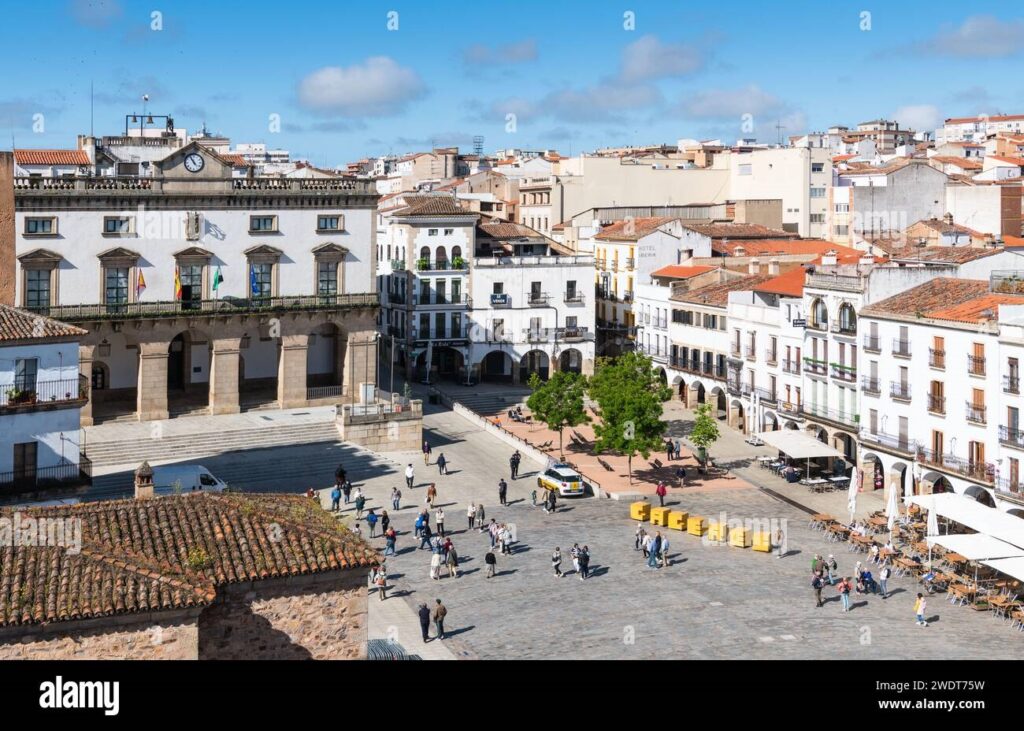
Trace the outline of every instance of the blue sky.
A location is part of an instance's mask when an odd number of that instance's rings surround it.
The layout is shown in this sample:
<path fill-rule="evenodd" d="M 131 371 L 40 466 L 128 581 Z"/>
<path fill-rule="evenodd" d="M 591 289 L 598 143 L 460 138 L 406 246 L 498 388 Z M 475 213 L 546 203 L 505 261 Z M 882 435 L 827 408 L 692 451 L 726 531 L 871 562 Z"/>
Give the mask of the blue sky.
<path fill-rule="evenodd" d="M 998 2 L 788 2 L 629 0 L 499 0 L 487 3 L 437 1 L 229 2 L 183 0 L 39 0 L 5 6 L 4 80 L 0 88 L 0 147 L 54 147 L 70 147 L 90 125 L 90 83 L 95 85 L 95 129 L 100 135 L 122 129 L 125 113 L 141 109 L 141 94 L 151 95 L 150 112 L 174 114 L 178 125 L 194 130 L 203 123 L 236 141 L 265 142 L 327 166 L 367 156 L 452 144 L 470 149 L 473 135 L 484 135 L 486 150 L 508 147 L 554 148 L 566 154 L 606 145 L 674 142 L 681 137 L 776 140 L 778 123 L 786 134 L 887 116 L 920 129 L 949 116 L 1024 112 L 1023 13 Z M 750 135 L 741 128 L 746 118 L 754 127 Z"/>

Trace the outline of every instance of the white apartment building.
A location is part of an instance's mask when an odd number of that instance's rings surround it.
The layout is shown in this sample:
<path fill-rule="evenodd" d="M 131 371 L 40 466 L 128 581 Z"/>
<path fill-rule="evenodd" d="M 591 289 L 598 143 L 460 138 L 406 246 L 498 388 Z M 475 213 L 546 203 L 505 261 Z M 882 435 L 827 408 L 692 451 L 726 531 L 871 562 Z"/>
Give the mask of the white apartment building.
<path fill-rule="evenodd" d="M 89 330 L 81 340 L 81 371 L 91 380 L 90 401 L 82 411 L 83 424 L 106 418 L 160 419 L 187 413 L 228 413 L 267 404 L 290 408 L 328 399 L 355 398 L 357 383 L 373 383 L 375 324 L 377 310 L 375 225 L 376 194 L 368 182 L 345 179 L 233 178 L 233 162 L 193 141 L 150 164 L 145 176 L 53 179 L 13 177 L 15 210 L 13 238 L 17 261 L 15 303 Z"/>
<path fill-rule="evenodd" d="M 974 117 L 950 118 L 945 120 L 943 126 L 935 131 L 935 140 L 937 147 L 949 142 L 966 141 L 983 143 L 987 138 L 1001 133 L 1008 134 L 1019 134 L 1024 133 L 1024 115 L 979 115 Z"/>
<path fill-rule="evenodd" d="M 1021 336 L 1024 323 L 1024 295 L 1018 294 L 1021 272 L 1003 271 L 984 279 L 938 278 L 864 308 L 862 321 L 886 343 L 883 353 L 867 356 L 872 375 L 864 390 L 861 463 L 869 480 L 894 486 L 903 495 L 953 492 L 1024 517 L 1020 466 L 1024 451 L 1020 419 L 1020 365 L 1024 350 Z"/>
<path fill-rule="evenodd" d="M 86 482 L 90 475 L 88 465 L 80 457 L 80 410 L 89 399 L 89 379 L 79 373 L 79 339 L 87 334 L 82 329 L 4 305 L 0 305 L 0 495 L 25 493 L 57 486 L 73 486 Z"/>

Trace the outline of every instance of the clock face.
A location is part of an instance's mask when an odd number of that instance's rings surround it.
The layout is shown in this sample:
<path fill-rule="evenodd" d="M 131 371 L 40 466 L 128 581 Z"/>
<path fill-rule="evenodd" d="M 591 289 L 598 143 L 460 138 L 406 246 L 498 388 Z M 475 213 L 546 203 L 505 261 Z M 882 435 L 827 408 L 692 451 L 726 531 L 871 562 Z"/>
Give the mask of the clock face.
<path fill-rule="evenodd" d="M 200 155 L 196 153 L 191 153 L 184 159 L 184 166 L 189 172 L 196 173 L 202 170 L 205 164 L 204 158 Z"/>

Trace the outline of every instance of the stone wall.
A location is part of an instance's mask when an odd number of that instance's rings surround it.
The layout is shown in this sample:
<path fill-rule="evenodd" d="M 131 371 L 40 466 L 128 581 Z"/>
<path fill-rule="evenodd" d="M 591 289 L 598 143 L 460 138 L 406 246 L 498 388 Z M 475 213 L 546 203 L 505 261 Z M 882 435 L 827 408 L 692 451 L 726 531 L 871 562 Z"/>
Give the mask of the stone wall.
<path fill-rule="evenodd" d="M 14 305 L 16 288 L 16 255 L 15 210 L 13 182 L 14 164 L 13 152 L 0 152 L 0 304 Z"/>
<path fill-rule="evenodd" d="M 422 445 L 422 401 L 413 400 L 408 411 L 396 412 L 387 412 L 371 415 L 351 415 L 349 406 L 342 407 L 339 411 L 336 423 L 342 440 L 356 444 L 377 452 L 418 451 Z"/>
<path fill-rule="evenodd" d="M 199 634 L 196 612 L 169 615 L 131 615 L 55 624 L 48 627 L 12 628 L 0 631 L 0 660 L 194 660 L 198 658 Z"/>
<path fill-rule="evenodd" d="M 199 620 L 199 658 L 206 660 L 330 659 L 365 659 L 367 638 L 367 573 L 360 569 L 307 576 L 234 585 L 221 589 L 218 600 L 204 611 Z"/>

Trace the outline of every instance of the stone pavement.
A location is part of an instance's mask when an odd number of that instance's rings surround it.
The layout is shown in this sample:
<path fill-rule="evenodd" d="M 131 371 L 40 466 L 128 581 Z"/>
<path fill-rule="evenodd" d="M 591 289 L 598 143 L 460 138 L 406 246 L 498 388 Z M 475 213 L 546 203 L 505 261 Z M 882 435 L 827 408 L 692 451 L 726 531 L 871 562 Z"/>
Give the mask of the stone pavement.
<path fill-rule="evenodd" d="M 446 643 L 434 640 L 424 643 L 419 625 L 418 615 L 402 598 L 403 590 L 388 591 L 387 599 L 381 602 L 375 590 L 370 591 L 368 607 L 368 639 L 388 639 L 399 643 L 408 654 L 417 655 L 424 660 L 451 660 L 458 659 Z M 432 625 L 429 634 L 433 637 Z"/>

